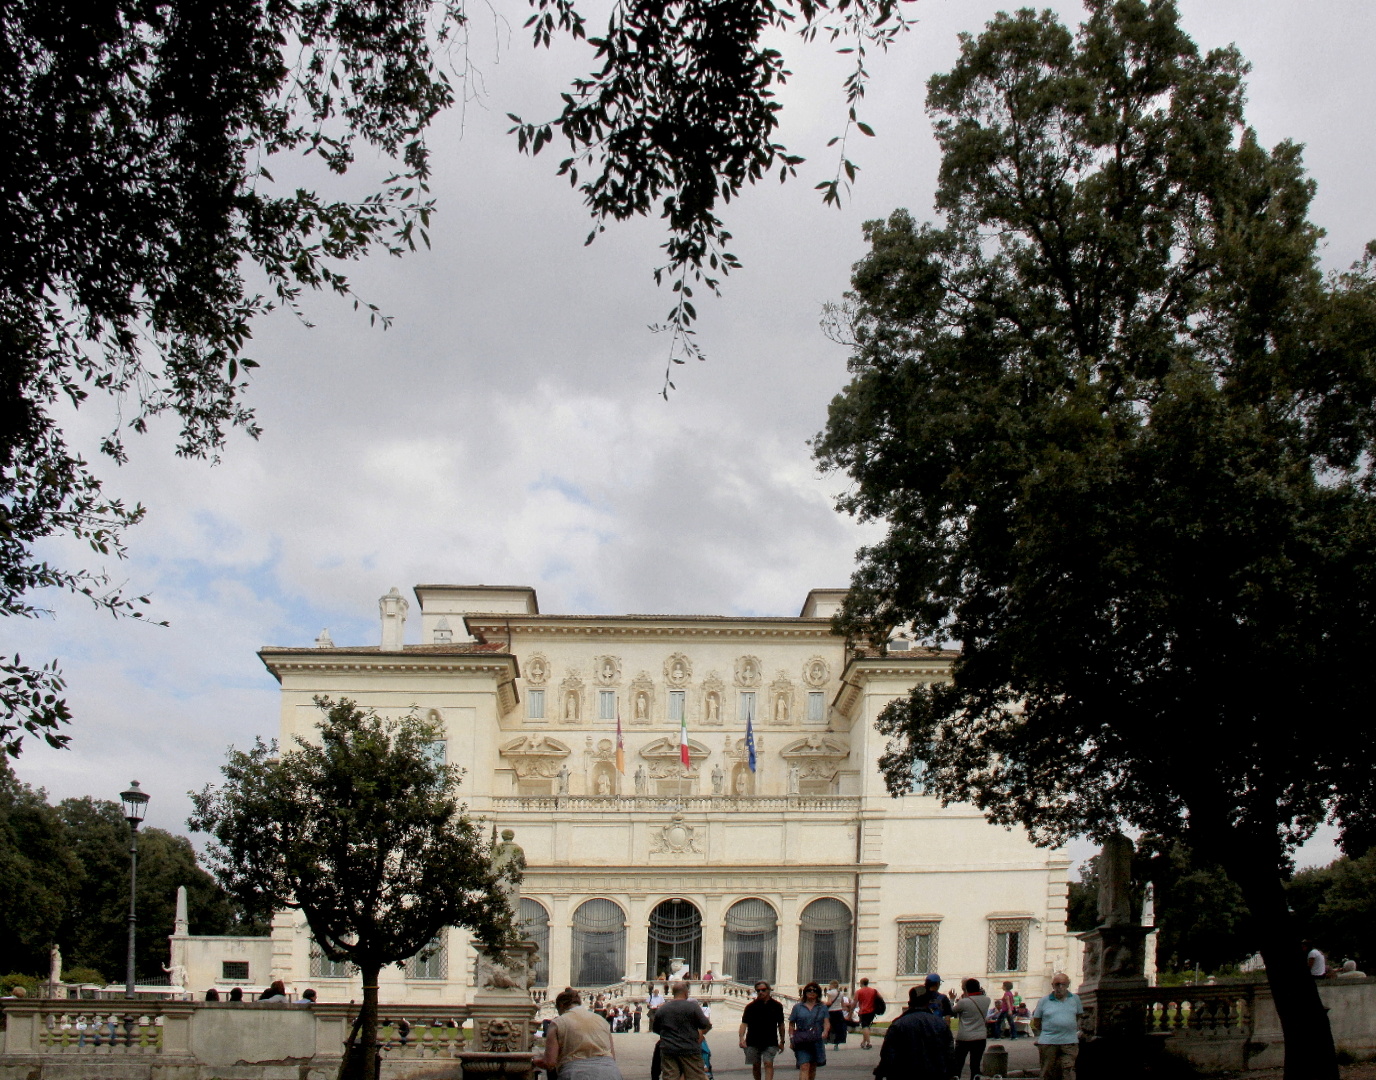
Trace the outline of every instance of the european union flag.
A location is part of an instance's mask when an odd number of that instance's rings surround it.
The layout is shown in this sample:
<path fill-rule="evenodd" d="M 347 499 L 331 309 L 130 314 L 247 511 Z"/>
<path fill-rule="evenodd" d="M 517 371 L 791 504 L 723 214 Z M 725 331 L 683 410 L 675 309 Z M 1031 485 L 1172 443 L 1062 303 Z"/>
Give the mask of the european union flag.
<path fill-rule="evenodd" d="M 753 733 L 753 726 L 752 719 L 748 717 L 745 741 L 748 758 L 748 765 L 752 773 L 756 771 L 756 751 Z"/>

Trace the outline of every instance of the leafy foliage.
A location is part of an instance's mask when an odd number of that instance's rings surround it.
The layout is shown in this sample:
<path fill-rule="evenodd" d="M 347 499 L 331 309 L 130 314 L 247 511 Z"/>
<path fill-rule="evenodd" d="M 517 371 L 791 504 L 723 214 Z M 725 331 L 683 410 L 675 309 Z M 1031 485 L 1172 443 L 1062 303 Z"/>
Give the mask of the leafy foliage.
<path fill-rule="evenodd" d="M 19 781 L 8 767 L 0 763 L 0 890 L 7 900 L 0 910 L 0 970 L 47 973 L 50 945 L 57 940 L 60 924 L 71 913 L 79 867 L 70 850 L 63 824 L 53 807 L 49 806 L 43 792 Z"/>
<path fill-rule="evenodd" d="M 1297 873 L 1288 885 L 1287 892 L 1291 905 L 1307 935 L 1324 949 L 1335 967 L 1347 959 L 1356 959 L 1360 966 L 1376 966 L 1376 850 L 1357 858 L 1343 857 L 1326 867 L 1305 870 Z"/>
<path fill-rule="evenodd" d="M 248 910 L 265 918 L 286 907 L 301 910 L 322 953 L 332 960 L 353 962 L 363 973 L 364 1005 L 355 1068 L 369 1067 L 376 1039 L 378 971 L 421 952 L 445 926 L 467 927 L 484 944 L 496 947 L 515 938 L 515 927 L 479 827 L 467 817 L 455 794 L 462 770 L 436 761 L 431 746 L 440 733 L 416 715 L 390 722 L 347 701 L 316 697 L 323 714 L 317 743 L 299 737 L 286 752 L 259 739 L 250 751 L 232 750 L 222 770 L 227 782 L 193 795 L 192 828 L 212 834 L 208 857 L 225 889 Z"/>
<path fill-rule="evenodd" d="M 1023 824 L 1043 844 L 1128 826 L 1165 839 L 1185 839 L 1202 860 L 1223 866 L 1256 918 L 1291 1057 L 1330 1075 L 1333 1051 L 1280 884 L 1290 850 L 1331 814 L 1347 829 L 1362 826 L 1353 778 L 1371 776 L 1376 748 L 1365 713 L 1371 695 L 1376 532 L 1371 450 L 1376 424 L 1376 254 L 1327 279 L 1317 269 L 1318 230 L 1306 217 L 1313 189 L 1292 143 L 1264 150 L 1242 120 L 1244 62 L 1232 48 L 1200 55 L 1167 0 L 1095 0 L 1077 36 L 1046 14 L 999 16 L 979 38 L 964 37 L 957 67 L 931 80 L 928 100 L 944 155 L 936 201 L 945 223 L 920 226 L 903 210 L 866 228 L 872 250 L 855 269 L 853 294 L 832 322 L 854 345 L 851 383 L 832 405 L 817 457 L 853 479 L 841 508 L 889 524 L 886 539 L 864 550 L 840 624 L 851 637 L 881 640 L 898 624 L 961 646 L 951 685 L 922 687 L 884 711 L 879 728 L 892 737 L 882 764 L 894 792 L 905 791 L 920 766 L 929 791 L 979 806 L 994 822 Z"/>

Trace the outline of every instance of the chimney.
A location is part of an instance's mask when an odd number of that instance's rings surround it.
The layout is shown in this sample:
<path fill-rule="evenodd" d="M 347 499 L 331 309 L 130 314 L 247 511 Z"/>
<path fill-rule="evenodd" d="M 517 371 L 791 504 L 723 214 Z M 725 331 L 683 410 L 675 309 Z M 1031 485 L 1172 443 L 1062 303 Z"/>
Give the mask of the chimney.
<path fill-rule="evenodd" d="M 381 651 L 386 652 L 399 652 L 403 650 L 405 622 L 409 605 L 395 586 L 378 601 L 382 624 L 381 641 Z"/>

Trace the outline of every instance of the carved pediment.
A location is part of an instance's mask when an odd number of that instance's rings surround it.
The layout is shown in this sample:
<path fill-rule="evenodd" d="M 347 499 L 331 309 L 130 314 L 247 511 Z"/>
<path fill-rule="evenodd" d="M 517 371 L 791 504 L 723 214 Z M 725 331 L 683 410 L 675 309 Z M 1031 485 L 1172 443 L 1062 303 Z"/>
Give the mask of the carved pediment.
<path fill-rule="evenodd" d="M 560 741 L 545 735 L 530 735 L 515 740 L 500 748 L 499 753 L 509 764 L 519 778 L 540 777 L 553 778 L 557 774 L 562 763 L 571 753 L 570 747 Z"/>
<path fill-rule="evenodd" d="M 710 751 L 701 743 L 690 739 L 688 745 L 690 765 L 686 767 L 681 762 L 679 744 L 676 739 L 661 737 L 640 748 L 639 755 L 649 763 L 651 777 L 656 779 L 681 778 L 694 778 L 698 776 L 700 766 L 710 755 Z"/>
<path fill-rule="evenodd" d="M 849 755 L 849 745 L 837 736 L 814 733 L 805 738 L 789 743 L 780 752 L 791 767 L 797 768 L 800 780 L 812 779 L 834 780 L 842 764 Z"/>

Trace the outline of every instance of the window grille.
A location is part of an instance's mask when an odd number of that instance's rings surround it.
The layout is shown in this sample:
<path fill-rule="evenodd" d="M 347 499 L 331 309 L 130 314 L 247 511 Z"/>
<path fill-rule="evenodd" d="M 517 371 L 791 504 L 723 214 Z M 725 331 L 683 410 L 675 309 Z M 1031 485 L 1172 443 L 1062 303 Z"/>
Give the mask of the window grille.
<path fill-rule="evenodd" d="M 221 980 L 225 982 L 247 982 L 250 975 L 249 963 L 245 961 L 222 961 L 222 975 Z"/>
<path fill-rule="evenodd" d="M 812 722 L 822 722 L 825 718 L 825 696 L 823 692 L 809 692 L 807 696 L 807 721 Z"/>
<path fill-rule="evenodd" d="M 406 961 L 405 968 L 406 978 L 416 980 L 442 980 L 447 978 L 447 932 L 442 930 L 431 943 Z"/>
<path fill-rule="evenodd" d="M 616 717 L 616 691 L 603 690 L 598 693 L 599 701 L 599 720 L 614 721 Z"/>
<path fill-rule="evenodd" d="M 771 983 L 775 982 L 778 928 L 775 910 L 763 899 L 751 898 L 736 902 L 728 911 L 725 918 L 724 957 L 725 974 L 729 974 L 735 981 L 750 984 L 763 980 Z"/>
<path fill-rule="evenodd" d="M 538 947 L 535 957 L 532 979 L 532 985 L 538 987 L 547 987 L 549 983 L 549 973 L 548 956 L 550 931 L 548 912 L 540 903 L 529 898 L 522 897 L 519 902 L 520 933 L 523 939 L 535 943 Z"/>
<path fill-rule="evenodd" d="M 701 973 L 702 931 L 701 914 L 691 902 L 681 899 L 669 899 L 658 904 L 650 914 L 647 949 L 647 977 L 652 971 L 656 976 L 671 972 L 670 960 L 684 959 L 690 972 Z"/>
<path fill-rule="evenodd" d="M 798 977 L 800 985 L 813 980 L 825 984 L 833 979 L 848 984 L 850 972 L 850 950 L 852 926 L 851 912 L 845 904 L 835 898 L 822 898 L 809 903 L 801 914 L 799 926 L 799 962 Z"/>
<path fill-rule="evenodd" d="M 318 946 L 313 944 L 310 955 L 310 974 L 312 978 L 321 978 L 340 979 L 351 978 L 356 972 L 355 967 L 346 961 L 333 961 L 325 957 L 319 950 Z"/>
<path fill-rule="evenodd" d="M 1026 919 L 1010 920 L 991 920 L 989 926 L 989 973 L 1012 973 L 1026 971 L 1030 920 Z"/>
<path fill-rule="evenodd" d="M 902 922 L 898 924 L 898 951 L 897 974 L 901 976 L 921 976 L 938 969 L 938 937 L 939 923 L 932 921 Z"/>
<path fill-rule="evenodd" d="M 684 716 L 686 705 L 686 691 L 680 690 L 670 690 L 668 696 L 668 718 L 671 723 L 680 723 Z"/>
<path fill-rule="evenodd" d="M 545 719 L 545 691 L 541 689 L 528 689 L 526 693 L 527 697 L 527 717 L 531 719 Z"/>
<path fill-rule="evenodd" d="M 739 694 L 739 713 L 738 722 L 742 724 L 749 722 L 753 724 L 756 717 L 756 693 L 751 691 L 746 691 Z"/>
<path fill-rule="evenodd" d="M 605 986 L 621 980 L 626 974 L 625 954 L 626 936 L 624 911 L 618 904 L 604 897 L 583 902 L 574 913 L 572 932 L 572 965 L 573 985 L 581 987 Z"/>

